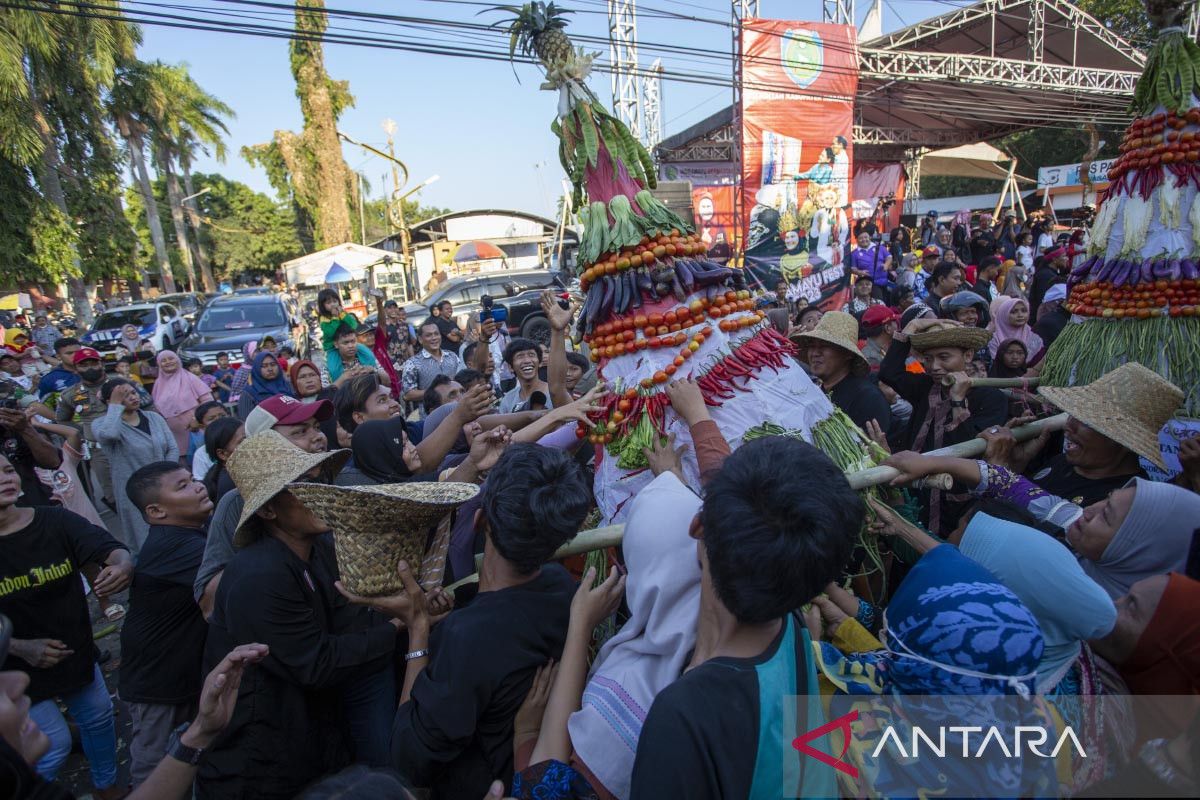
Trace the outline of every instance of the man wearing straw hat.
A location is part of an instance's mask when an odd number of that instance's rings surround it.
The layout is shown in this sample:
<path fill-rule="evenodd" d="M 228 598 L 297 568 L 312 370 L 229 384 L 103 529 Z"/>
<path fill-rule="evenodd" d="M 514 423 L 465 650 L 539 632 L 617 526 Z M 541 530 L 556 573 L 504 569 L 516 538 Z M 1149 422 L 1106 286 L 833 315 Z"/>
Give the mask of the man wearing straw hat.
<path fill-rule="evenodd" d="M 1171 420 L 1185 398 L 1180 388 L 1138 363 L 1126 363 L 1088 385 L 1071 387 L 1041 387 L 1038 393 L 1069 415 L 1064 430 L 1064 451 L 1055 455 L 1030 477 L 1040 488 L 1083 507 L 1100 502 L 1135 478 L 1146 478 L 1139 456 L 1165 470 L 1158 439 L 1159 431 Z M 1047 442 L 1048 432 L 1023 444 L 1017 444 L 1008 428 L 1025 420 L 1014 420 L 1008 427 L 988 429 L 989 447 L 983 459 L 1021 473 Z"/>
<path fill-rule="evenodd" d="M 869 363 L 857 346 L 858 322 L 848 313 L 833 311 L 824 314 L 814 329 L 795 336 L 801 346 L 808 345 L 808 361 L 812 376 L 818 379 L 833 403 L 843 410 L 860 428 L 866 429 L 869 422 L 873 422 L 886 432 L 891 424 L 890 406 L 876 385 L 867 378 Z"/>
<path fill-rule="evenodd" d="M 510 445 L 490 472 L 474 522 L 485 541 L 478 593 L 471 604 L 454 612 L 429 635 L 427 618 L 414 592 L 382 597 L 346 596 L 404 619 L 409 632 L 408 668 L 392 733 L 392 763 L 416 785 L 433 788 L 433 797 L 482 798 L 496 777 L 508 783 L 513 772 L 513 722 L 539 666 L 562 655 L 576 583 L 561 565 L 547 563 L 557 548 L 576 534 L 592 502 L 589 481 L 567 452 L 531 444 Z"/>
<path fill-rule="evenodd" d="M 983 429 L 1003 425 L 1007 418 L 1007 398 L 1000 390 L 989 388 L 972 388 L 965 371 L 976 351 L 987 344 L 991 334 L 983 329 L 963 326 L 952 320 L 914 319 L 901 331 L 896 333 L 880 367 L 879 377 L 914 406 L 905 449 L 924 452 L 975 438 Z M 933 489 L 922 499 L 923 521 L 929 530 L 944 535 L 953 530 L 966 505 L 965 501 L 945 496 L 941 490 Z M 924 374 L 907 373 L 906 361 L 911 349 L 918 351 L 925 370 Z M 950 387 L 943 386 L 943 379 L 949 377 L 956 379 Z"/>
<path fill-rule="evenodd" d="M 292 445 L 278 431 L 268 430 L 247 438 L 228 461 L 228 468 L 245 501 L 233 541 L 238 552 L 226 568 L 217 591 L 206 647 L 206 662 L 214 662 L 224 651 L 247 641 L 262 641 L 271 651 L 262 668 L 247 675 L 230 725 L 214 744 L 198 778 L 197 797 L 291 798 L 316 778 L 350 764 L 352 746 L 357 760 L 380 764 L 386 757 L 387 731 L 395 701 L 391 659 L 399 623 L 365 609 L 351 607 L 334 589 L 338 566 L 328 532 L 331 525 L 319 517 L 290 490 L 291 484 L 317 469 L 344 464 L 348 452 L 308 453 Z M 461 500 L 424 499 L 424 493 L 438 494 L 419 485 L 396 486 L 391 494 L 359 492 L 352 500 L 356 514 L 399 521 L 431 504 L 443 513 Z M 362 684 L 381 688 L 371 704 L 350 708 L 346 697 Z M 361 751 L 372 746 L 382 752 L 376 759 Z M 373 716 L 377 727 L 367 731 L 363 719 Z"/>

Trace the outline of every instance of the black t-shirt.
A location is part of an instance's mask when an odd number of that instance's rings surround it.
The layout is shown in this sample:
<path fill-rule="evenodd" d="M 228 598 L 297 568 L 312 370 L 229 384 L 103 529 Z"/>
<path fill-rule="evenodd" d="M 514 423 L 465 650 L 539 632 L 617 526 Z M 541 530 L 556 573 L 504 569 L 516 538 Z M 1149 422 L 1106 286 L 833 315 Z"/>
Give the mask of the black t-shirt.
<path fill-rule="evenodd" d="M 481 798 L 497 777 L 510 786 L 513 772 L 513 720 L 531 685 L 537 667 L 562 654 L 576 583 L 561 565 L 548 565 L 530 582 L 496 591 L 480 592 L 468 606 L 456 610 L 433 630 L 430 639 L 430 661 L 414 683 L 410 702 L 400 705 L 395 718 L 391 746 L 394 765 L 418 786 L 431 786 L 435 798 Z"/>
<path fill-rule="evenodd" d="M 32 522 L 22 529 L 0 537 L 0 611 L 11 619 L 16 639 L 59 639 L 75 652 L 51 668 L 38 669 L 11 655 L 5 661 L 3 669 L 25 671 L 31 676 L 27 695 L 35 702 L 82 688 L 93 680 L 94 652 L 90 616 L 79 571 L 81 565 L 89 563 L 102 564 L 112 551 L 125 548 L 106 531 L 69 510 L 55 507 L 36 507 Z"/>
<path fill-rule="evenodd" d="M 136 427 L 142 432 L 148 435 L 151 435 L 149 421 L 147 416 L 139 411 L 138 414 L 138 422 Z"/>
<path fill-rule="evenodd" d="M 866 377 L 852 375 L 848 375 L 834 386 L 830 393 L 831 401 L 840 408 L 861 428 L 865 429 L 867 420 L 875 419 L 885 432 L 889 429 L 891 422 L 890 406 L 877 386 Z"/>
<path fill-rule="evenodd" d="M 203 530 L 169 526 L 150 526 L 148 537 L 140 552 L 129 596 L 130 609 L 121 634 L 122 661 L 119 679 L 119 694 L 127 702 L 152 703 L 181 705 L 192 703 L 198 698 L 202 682 L 202 663 L 207 625 L 193 596 L 193 586 L 205 549 L 206 535 Z"/>
<path fill-rule="evenodd" d="M 996 240 L 994 235 L 989 231 L 980 231 L 970 240 L 970 249 L 971 263 L 977 266 L 981 264 L 984 258 L 994 255 L 996 246 Z"/>
<path fill-rule="evenodd" d="M 1088 479 L 1078 474 L 1072 465 L 1067 462 L 1065 454 L 1060 453 L 1049 460 L 1044 468 L 1033 475 L 1032 480 L 1040 487 L 1052 494 L 1084 507 L 1102 501 L 1112 492 L 1123 487 L 1134 477 L 1147 477 L 1145 472 L 1139 469 L 1137 473 L 1096 479 Z"/>
<path fill-rule="evenodd" d="M 51 490 L 40 481 L 35 472 L 35 464 L 32 452 L 23 438 L 9 433 L 0 426 L 2 438 L 0 442 L 0 452 L 12 463 L 20 478 L 22 494 L 16 503 L 19 507 L 56 506 Z"/>
<path fill-rule="evenodd" d="M 790 779 L 799 781 L 792 791 L 784 791 L 783 761 L 792 736 L 812 726 L 788 725 L 781 700 L 794 696 L 802 698 L 794 718 L 810 720 L 821 710 L 817 687 L 809 687 L 807 666 L 809 641 L 795 615 L 789 615 L 773 643 L 758 658 L 714 658 L 692 669 L 656 696 L 638 739 L 629 800 L 778 797 L 838 796 L 832 770 L 815 760 L 789 753 L 798 760 L 799 774 L 789 773 Z M 819 740 L 812 745 L 826 749 Z"/>
<path fill-rule="evenodd" d="M 431 319 L 437 326 L 442 337 L 441 347 L 445 350 L 458 354 L 462 344 L 461 331 L 456 322 L 452 319 L 444 319 L 439 316 Z M 449 335 L 452 331 L 456 331 L 460 333 L 460 337 L 458 341 L 450 340 Z"/>

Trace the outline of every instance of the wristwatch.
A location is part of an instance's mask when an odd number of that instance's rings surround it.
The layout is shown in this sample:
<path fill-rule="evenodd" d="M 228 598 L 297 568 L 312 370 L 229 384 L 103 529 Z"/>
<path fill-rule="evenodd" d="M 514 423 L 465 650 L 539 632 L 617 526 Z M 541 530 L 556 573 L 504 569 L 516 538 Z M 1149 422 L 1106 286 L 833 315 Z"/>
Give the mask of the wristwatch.
<path fill-rule="evenodd" d="M 167 755 L 190 766 L 197 766 L 206 752 L 205 748 L 192 748 L 182 743 L 181 737 L 191 725 L 191 721 L 180 724 L 171 734 L 166 750 Z"/>
<path fill-rule="evenodd" d="M 959 400 L 951 399 L 949 404 L 951 408 L 968 408 L 967 400 Z"/>

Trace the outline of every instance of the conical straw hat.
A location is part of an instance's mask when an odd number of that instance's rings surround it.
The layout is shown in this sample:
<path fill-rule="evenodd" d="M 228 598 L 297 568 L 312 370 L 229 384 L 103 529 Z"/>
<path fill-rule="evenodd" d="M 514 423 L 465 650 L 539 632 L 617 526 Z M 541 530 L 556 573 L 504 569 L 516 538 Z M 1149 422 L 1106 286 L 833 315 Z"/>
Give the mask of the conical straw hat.
<path fill-rule="evenodd" d="M 869 369 L 869 363 L 858 347 L 858 335 L 859 323 L 851 314 L 838 311 L 825 312 L 813 330 L 795 334 L 793 338 L 803 345 L 811 345 L 815 339 L 845 349 L 855 357 L 851 367 L 860 373 Z"/>
<path fill-rule="evenodd" d="M 1153 371 L 1136 362 L 1128 362 L 1086 385 L 1071 387 L 1039 387 L 1039 393 L 1065 412 L 1107 437 L 1144 457 L 1162 469 L 1166 469 L 1160 450 L 1158 435 L 1163 426 L 1172 418 L 1183 402 L 1184 392 Z"/>
<path fill-rule="evenodd" d="M 479 489 L 475 484 L 451 482 L 413 482 L 398 484 L 370 485 L 346 487 L 312 483 L 297 483 L 288 488 L 308 509 L 332 527 L 340 577 L 349 591 L 366 597 L 398 593 L 402 587 L 397 570 L 398 561 L 406 560 L 415 573 L 421 568 L 429 528 L 449 512 L 478 493 Z"/>
<path fill-rule="evenodd" d="M 350 450 L 339 450 L 311 454 L 297 447 L 275 430 L 270 429 L 246 438 L 237 448 L 226 464 L 229 474 L 243 497 L 244 505 L 233 540 L 234 547 L 244 547 L 258 538 L 258 532 L 252 523 L 255 513 L 273 497 L 314 469 L 320 468 L 327 479 L 331 480 L 350 458 Z"/>

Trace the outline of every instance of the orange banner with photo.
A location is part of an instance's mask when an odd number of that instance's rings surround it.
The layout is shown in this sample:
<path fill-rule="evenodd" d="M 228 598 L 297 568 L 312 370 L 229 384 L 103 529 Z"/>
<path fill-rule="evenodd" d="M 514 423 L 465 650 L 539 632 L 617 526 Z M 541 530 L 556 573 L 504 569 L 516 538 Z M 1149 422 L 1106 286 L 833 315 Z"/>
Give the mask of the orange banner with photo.
<path fill-rule="evenodd" d="M 754 19 L 745 21 L 742 36 L 743 83 L 741 117 L 742 182 L 746 264 L 756 282 L 773 289 L 781 279 L 788 283 L 790 299 L 804 299 L 828 309 L 841 307 L 849 295 L 849 273 L 843 263 L 851 225 L 853 140 L 853 104 L 858 82 L 856 30 L 851 26 L 806 22 Z"/>

